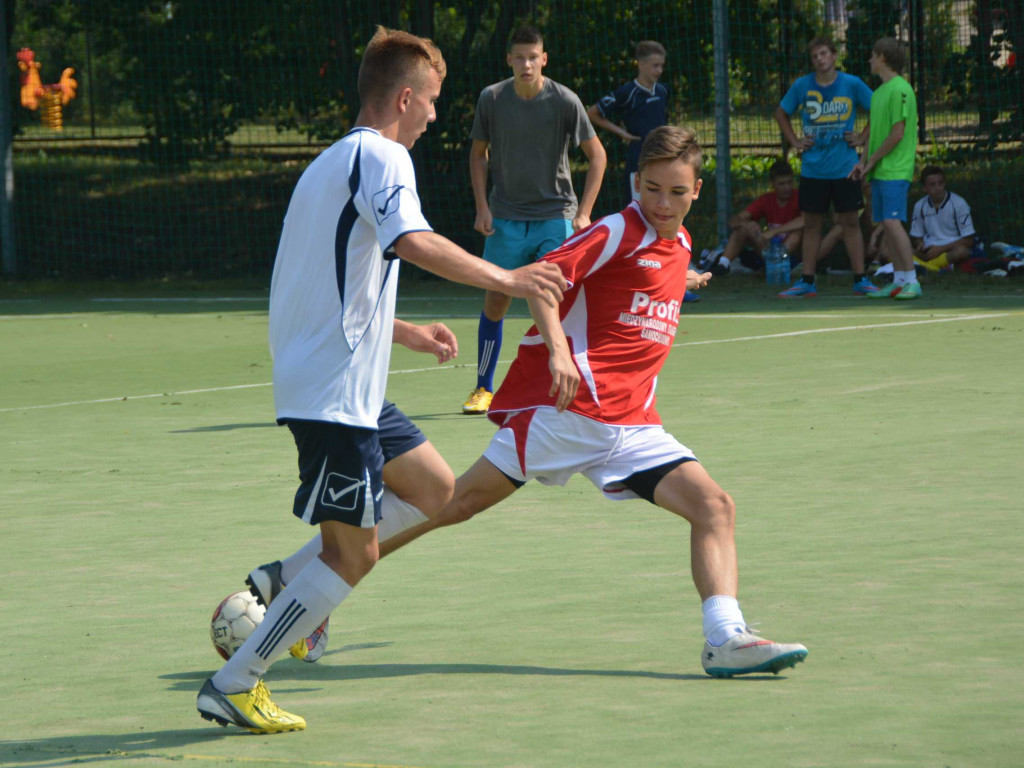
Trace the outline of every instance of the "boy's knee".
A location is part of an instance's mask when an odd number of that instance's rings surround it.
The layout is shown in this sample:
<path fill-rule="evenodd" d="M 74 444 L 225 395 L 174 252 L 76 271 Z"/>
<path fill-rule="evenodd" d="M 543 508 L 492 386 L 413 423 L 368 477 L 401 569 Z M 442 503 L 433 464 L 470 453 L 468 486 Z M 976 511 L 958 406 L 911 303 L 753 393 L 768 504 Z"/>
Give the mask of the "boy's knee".
<path fill-rule="evenodd" d="M 735 503 L 730 495 L 719 487 L 705 496 L 702 500 L 702 515 L 708 524 L 717 528 L 733 528 L 735 523 L 736 515 Z"/>
<path fill-rule="evenodd" d="M 429 518 L 433 518 L 452 498 L 455 486 L 455 478 L 451 469 L 446 467 L 446 472 L 432 474 L 426 477 L 416 493 L 416 497 L 412 499 L 402 499 L 414 505 L 425 515 Z"/>

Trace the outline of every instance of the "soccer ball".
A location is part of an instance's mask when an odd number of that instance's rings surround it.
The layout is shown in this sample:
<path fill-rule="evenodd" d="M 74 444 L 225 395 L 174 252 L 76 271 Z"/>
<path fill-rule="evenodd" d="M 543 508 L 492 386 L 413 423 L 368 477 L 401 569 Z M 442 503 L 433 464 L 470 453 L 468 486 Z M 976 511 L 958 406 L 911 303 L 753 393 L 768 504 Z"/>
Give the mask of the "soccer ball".
<path fill-rule="evenodd" d="M 214 612 L 211 621 L 210 631 L 213 644 L 219 654 L 226 660 L 230 658 L 262 621 L 266 610 L 247 589 L 232 594 L 222 600 Z"/>

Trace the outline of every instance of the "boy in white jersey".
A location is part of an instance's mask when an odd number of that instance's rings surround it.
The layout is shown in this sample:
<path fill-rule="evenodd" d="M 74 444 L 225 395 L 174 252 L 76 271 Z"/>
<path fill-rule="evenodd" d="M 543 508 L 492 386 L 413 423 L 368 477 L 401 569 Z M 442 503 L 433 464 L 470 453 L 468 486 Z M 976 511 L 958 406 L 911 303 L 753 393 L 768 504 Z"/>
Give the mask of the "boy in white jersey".
<path fill-rule="evenodd" d="M 705 643 L 701 661 L 708 674 L 724 677 L 791 667 L 805 658 L 808 649 L 798 644 L 779 644 L 757 637 L 748 629 L 737 602 L 738 570 L 734 536 L 735 508 L 731 497 L 713 481 L 691 451 L 666 432 L 654 407 L 656 379 L 673 343 L 685 290 L 703 287 L 711 275 L 688 272 L 692 243 L 681 223 L 700 190 L 701 151 L 692 131 L 668 125 L 653 130 L 644 142 L 638 165 L 637 202 L 581 231 L 541 260 L 558 265 L 570 286 L 558 307 L 528 300 L 536 325 L 527 332 L 505 380 L 495 394 L 488 416 L 501 426 L 481 458 L 456 481 L 454 497 L 437 516 L 380 542 L 382 557 L 435 528 L 462 522 L 504 499 L 530 479 L 563 486 L 574 473 L 584 474 L 611 500 L 643 498 L 686 519 L 691 525 L 691 570 L 703 607 Z"/>
<path fill-rule="evenodd" d="M 444 59 L 431 41 L 403 32 L 379 28 L 364 53 L 357 81 L 361 107 L 352 131 L 317 158 L 301 176 L 287 211 L 272 280 L 270 304 L 270 341 L 274 364 L 274 393 L 278 422 L 289 425 L 298 449 L 301 484 L 292 511 L 305 522 L 321 526 L 315 549 L 284 587 L 279 578 L 263 596 L 270 604 L 261 626 L 200 690 L 196 707 L 204 718 L 262 733 L 304 729 L 305 720 L 277 708 L 261 678 L 275 659 L 313 632 L 372 568 L 378 557 L 377 526 L 385 510 L 405 526 L 426 516 L 384 486 L 385 462 L 410 446 L 386 435 L 395 410 L 383 398 L 392 340 L 436 353 L 442 359 L 455 340 L 435 331 L 431 350 L 431 331 L 417 332 L 394 317 L 399 258 L 445 277 L 479 287 L 557 305 L 566 282 L 555 265 L 532 264 L 510 272 L 478 259 L 432 231 L 421 212 L 409 149 L 435 118 L 434 106 L 445 74 Z M 442 487 L 447 467 L 431 448 L 419 466 L 440 474 Z"/>

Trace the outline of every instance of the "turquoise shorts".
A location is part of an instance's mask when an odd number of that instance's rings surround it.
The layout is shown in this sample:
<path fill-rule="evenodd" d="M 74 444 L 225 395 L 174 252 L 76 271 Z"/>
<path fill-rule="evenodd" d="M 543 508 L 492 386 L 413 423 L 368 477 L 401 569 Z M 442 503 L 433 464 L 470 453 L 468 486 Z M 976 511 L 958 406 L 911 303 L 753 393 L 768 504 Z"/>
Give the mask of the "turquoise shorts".
<path fill-rule="evenodd" d="M 483 258 L 490 263 L 508 270 L 516 269 L 534 262 L 558 246 L 573 233 L 571 220 L 559 219 L 536 221 L 519 221 L 494 218 L 492 225 L 495 232 L 485 239 Z"/>
<path fill-rule="evenodd" d="M 871 180 L 872 202 L 872 218 L 874 222 L 878 223 L 888 219 L 896 219 L 903 222 L 907 221 L 908 194 L 910 187 L 910 180 Z"/>

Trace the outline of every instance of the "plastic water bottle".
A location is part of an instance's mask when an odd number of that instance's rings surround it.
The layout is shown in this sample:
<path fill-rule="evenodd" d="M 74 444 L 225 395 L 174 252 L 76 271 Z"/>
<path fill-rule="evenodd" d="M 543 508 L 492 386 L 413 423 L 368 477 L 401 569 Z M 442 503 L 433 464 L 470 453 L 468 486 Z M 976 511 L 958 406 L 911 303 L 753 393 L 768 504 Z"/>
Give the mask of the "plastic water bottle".
<path fill-rule="evenodd" d="M 775 235 L 762 253 L 765 264 L 766 280 L 768 284 L 788 285 L 790 270 L 790 265 L 788 253 L 783 245 L 783 235 Z"/>

